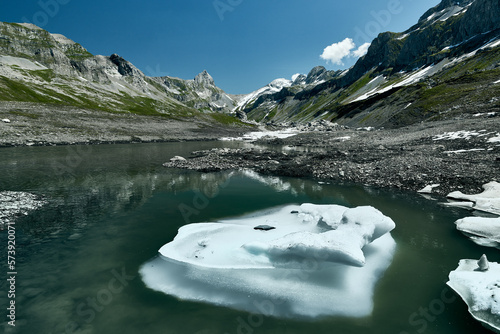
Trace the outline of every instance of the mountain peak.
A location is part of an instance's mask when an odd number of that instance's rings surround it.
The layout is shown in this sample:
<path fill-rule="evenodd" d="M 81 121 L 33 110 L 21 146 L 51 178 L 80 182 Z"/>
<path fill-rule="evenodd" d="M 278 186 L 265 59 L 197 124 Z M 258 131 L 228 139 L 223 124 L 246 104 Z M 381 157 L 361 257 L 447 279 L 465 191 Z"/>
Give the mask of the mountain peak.
<path fill-rule="evenodd" d="M 50 34 L 54 39 L 56 41 L 61 44 L 66 45 L 72 45 L 76 44 L 74 41 L 61 34 Z"/>
<path fill-rule="evenodd" d="M 204 71 L 198 74 L 194 79 L 195 83 L 206 86 L 207 85 L 215 85 L 213 78 L 210 75 L 205 69 Z"/>
<path fill-rule="evenodd" d="M 117 54 L 112 54 L 109 58 L 111 62 L 115 64 L 118 68 L 118 71 L 121 75 L 126 76 L 143 76 L 142 72 L 139 71 L 136 67 L 126 60 Z"/>
<path fill-rule="evenodd" d="M 279 78 L 274 80 L 269 84 L 268 85 L 269 87 L 274 88 L 280 89 L 284 87 L 288 87 L 291 86 L 292 82 L 292 81 L 287 79 L 281 78 Z"/>
<path fill-rule="evenodd" d="M 315 66 L 308 74 L 306 80 L 306 84 L 310 84 L 324 79 L 328 72 L 324 66 Z"/>

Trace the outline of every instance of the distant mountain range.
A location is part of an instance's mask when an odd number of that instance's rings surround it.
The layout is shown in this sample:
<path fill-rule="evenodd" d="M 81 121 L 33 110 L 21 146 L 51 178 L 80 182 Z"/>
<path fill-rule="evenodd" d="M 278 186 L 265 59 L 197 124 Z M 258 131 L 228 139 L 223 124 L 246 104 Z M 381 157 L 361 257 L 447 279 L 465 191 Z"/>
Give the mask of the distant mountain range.
<path fill-rule="evenodd" d="M 81 45 L 59 34 L 52 34 L 32 24 L 0 23 L 0 100 L 49 103 L 74 105 L 79 107 L 117 112 L 130 112 L 151 115 L 169 115 L 173 116 L 194 115 L 200 112 L 231 112 L 236 105 L 235 100 L 215 85 L 212 77 L 205 70 L 192 80 L 187 80 L 171 77 L 148 77 L 132 64 L 116 54 L 109 56 L 92 55 Z"/>
<path fill-rule="evenodd" d="M 360 58 L 353 67 L 344 71 L 329 71 L 321 66 L 315 67 L 306 75 L 296 75 L 293 80 L 279 79 L 247 95 L 229 95 L 216 86 L 212 77 L 205 70 L 192 80 L 169 77 L 149 77 L 119 55 L 94 56 L 79 44 L 59 34 L 52 34 L 31 24 L 0 23 L 0 101 L 17 101 L 72 105 L 83 108 L 181 118 L 185 116 L 228 114 L 260 122 L 304 122 L 320 119 L 330 120 L 349 125 L 397 127 L 423 120 L 453 117 L 461 113 L 493 112 L 500 110 L 500 0 L 471 0 L 459 1 L 443 0 L 440 4 L 426 12 L 413 27 L 402 33 L 382 32 L 371 44 L 366 55 Z"/>

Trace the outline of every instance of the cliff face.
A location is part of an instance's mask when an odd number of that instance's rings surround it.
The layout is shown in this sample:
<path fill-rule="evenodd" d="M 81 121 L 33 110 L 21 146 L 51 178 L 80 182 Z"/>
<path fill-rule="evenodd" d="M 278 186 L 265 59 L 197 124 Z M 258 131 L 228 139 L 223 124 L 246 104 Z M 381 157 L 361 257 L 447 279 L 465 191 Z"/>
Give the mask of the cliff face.
<path fill-rule="evenodd" d="M 496 0 L 474 0 L 458 1 L 444 0 L 440 4 L 426 12 L 420 19 L 418 23 L 403 33 L 382 33 L 373 41 L 366 55 L 357 62 L 347 75 L 350 81 L 354 81 L 371 69 L 376 67 L 380 72 L 392 68 L 392 72 L 407 71 L 434 63 L 450 56 L 459 56 L 472 51 L 490 40 L 499 36 L 500 22 L 500 3 Z"/>
<path fill-rule="evenodd" d="M 332 72 L 327 80 L 313 83 L 295 82 L 281 91 L 263 95 L 239 109 L 250 118 L 260 121 L 308 121 L 318 118 L 334 120 L 344 124 L 396 126 L 427 118 L 452 108 L 474 109 L 474 104 L 496 110 L 498 104 L 488 102 L 497 95 L 491 85 L 499 67 L 499 43 L 495 43 L 500 37 L 500 2 L 496 0 L 472 0 L 458 1 L 444 0 L 440 4 L 426 12 L 415 25 L 406 31 L 400 33 L 384 32 L 373 40 L 366 55 L 359 59 L 353 67 L 343 72 Z M 452 81 L 456 78 L 469 82 L 468 87 L 462 86 L 455 101 L 445 98 L 440 101 L 427 101 L 428 96 L 434 96 L 433 86 Z M 483 100 L 475 96 L 479 87 L 484 90 Z M 402 113 L 407 115 L 395 121 L 393 115 Z M 378 117 L 371 117 L 374 110 Z M 316 67 L 312 72 L 319 72 Z M 405 108 L 403 112 L 397 108 Z"/>
<path fill-rule="evenodd" d="M 97 108 L 114 111 L 128 111 L 148 113 L 170 113 L 177 114 L 185 112 L 192 113 L 197 111 L 230 113 L 236 104 L 232 97 L 216 86 L 212 77 L 205 70 L 192 80 L 185 80 L 169 77 L 155 78 L 147 76 L 132 64 L 117 54 L 108 56 L 93 55 L 80 45 L 62 35 L 50 33 L 31 24 L 0 23 L 0 74 L 2 78 L 0 86 L 4 100 L 18 100 L 32 102 L 43 102 L 76 104 L 81 107 Z M 27 94 L 19 94 L 19 86 L 23 86 Z M 62 102 L 60 96 L 65 96 Z"/>

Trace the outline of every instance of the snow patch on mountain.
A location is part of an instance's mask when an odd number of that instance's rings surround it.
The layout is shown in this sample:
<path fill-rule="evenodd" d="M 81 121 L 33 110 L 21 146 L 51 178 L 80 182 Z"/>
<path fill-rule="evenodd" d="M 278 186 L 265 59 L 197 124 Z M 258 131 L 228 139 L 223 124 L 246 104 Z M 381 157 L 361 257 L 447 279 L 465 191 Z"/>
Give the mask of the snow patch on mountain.
<path fill-rule="evenodd" d="M 239 101 L 236 106 L 235 110 L 240 110 L 246 107 L 250 103 L 255 100 L 259 97 L 263 95 L 276 93 L 280 91 L 285 87 L 289 87 L 292 85 L 292 81 L 284 78 L 278 78 L 273 81 L 267 85 L 249 94 L 245 95 Z"/>

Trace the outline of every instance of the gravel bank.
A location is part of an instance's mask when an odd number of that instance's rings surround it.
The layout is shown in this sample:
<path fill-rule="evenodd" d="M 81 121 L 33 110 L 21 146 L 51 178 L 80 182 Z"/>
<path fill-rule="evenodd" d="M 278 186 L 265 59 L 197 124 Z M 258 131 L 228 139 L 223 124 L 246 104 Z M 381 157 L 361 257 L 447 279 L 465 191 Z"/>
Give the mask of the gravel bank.
<path fill-rule="evenodd" d="M 463 190 L 469 193 L 481 192 L 483 183 L 500 180 L 500 117 L 486 114 L 465 119 L 452 120 L 418 124 L 403 128 L 387 130 L 345 129 L 340 128 L 327 131 L 315 131 L 284 139 L 263 138 L 255 143 L 265 145 L 244 149 L 219 149 L 208 151 L 195 152 L 186 160 L 167 162 L 164 166 L 197 170 L 207 172 L 235 169 L 250 168 L 264 175 L 308 177 L 323 181 L 355 183 L 417 191 L 429 185 L 440 184 L 432 190 L 434 194 L 445 195 L 454 190 Z"/>
<path fill-rule="evenodd" d="M 345 182 L 418 191 L 429 185 L 440 185 L 432 189 L 433 193 L 445 195 L 454 190 L 462 190 L 468 193 L 482 192 L 482 184 L 492 181 L 500 181 L 500 114 L 485 113 L 460 119 L 422 123 L 398 129 L 356 129 L 320 124 L 309 127 L 299 126 L 304 132 L 290 138 L 276 139 L 265 137 L 255 142 L 255 147 L 246 149 L 223 149 L 193 153 L 186 161 L 167 162 L 164 166 L 197 170 L 206 172 L 248 168 L 265 175 L 303 177 L 314 178 L 321 181 Z M 0 102 L 0 146 L 89 144 L 205 140 L 215 140 L 222 137 L 234 137 L 253 130 L 240 127 L 220 126 L 201 120 L 177 120 L 130 114 L 113 114 L 61 106 L 13 102 Z"/>
<path fill-rule="evenodd" d="M 16 146 L 86 144 L 177 141 L 200 140 L 215 140 L 223 136 L 237 136 L 248 130 L 244 128 L 218 125 L 214 122 L 190 119 L 185 121 L 151 116 L 143 116 L 132 114 L 115 114 L 93 110 L 92 111 L 66 106 L 19 102 L 0 102 L 0 147 Z"/>

